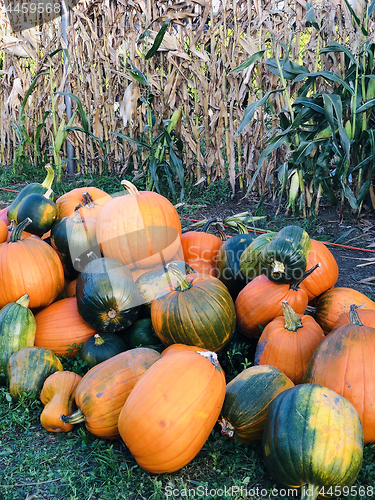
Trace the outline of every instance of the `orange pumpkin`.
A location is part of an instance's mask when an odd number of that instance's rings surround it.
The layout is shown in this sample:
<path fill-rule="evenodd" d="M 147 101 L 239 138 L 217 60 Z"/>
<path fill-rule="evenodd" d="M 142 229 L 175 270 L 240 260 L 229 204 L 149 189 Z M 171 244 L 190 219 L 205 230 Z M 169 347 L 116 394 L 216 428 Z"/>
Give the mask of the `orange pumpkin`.
<path fill-rule="evenodd" d="M 365 295 L 358 291 L 351 288 L 341 287 L 333 288 L 324 293 L 319 299 L 315 315 L 316 320 L 322 328 L 325 334 L 328 334 L 332 329 L 334 325 L 341 315 L 349 312 L 350 306 L 352 304 L 360 305 L 363 304 L 363 309 L 368 309 L 375 310 L 375 302 L 370 299 Z"/>
<path fill-rule="evenodd" d="M 197 346 L 194 346 L 182 344 L 172 344 L 162 351 L 161 354 L 163 356 L 168 355 L 172 353 L 183 351 L 198 351 L 209 352 L 208 350 Z"/>
<path fill-rule="evenodd" d="M 69 298 L 71 297 L 75 297 L 76 295 L 76 289 L 77 279 L 74 279 L 65 286 L 65 297 Z"/>
<path fill-rule="evenodd" d="M 76 355 L 79 350 L 79 346 L 97 332 L 85 322 L 80 315 L 77 308 L 77 301 L 75 297 L 71 298 L 65 298 L 53 303 L 36 314 L 35 318 L 36 322 L 36 327 L 35 346 L 42 347 L 52 350 L 56 355 L 61 356 L 72 357 Z"/>
<path fill-rule="evenodd" d="M 219 251 L 224 242 L 218 237 L 212 234 L 207 233 L 210 226 L 217 219 L 210 219 L 203 227 L 201 231 L 189 231 L 181 235 L 181 243 L 184 256 L 184 261 L 188 263 L 198 274 L 208 274 L 216 277 L 217 275 L 216 263 L 219 256 Z"/>
<path fill-rule="evenodd" d="M 235 304 L 238 327 L 243 334 L 249 337 L 261 336 L 261 327 L 264 327 L 275 318 L 282 315 L 282 300 L 287 301 L 297 314 L 303 314 L 308 304 L 308 296 L 303 284 L 283 284 L 271 281 L 263 274 L 256 277 L 242 289 L 237 298 Z"/>
<path fill-rule="evenodd" d="M 80 213 L 83 219 L 87 217 L 97 219 L 102 209 L 112 198 L 109 194 L 95 187 L 84 187 L 82 188 L 76 188 L 63 195 L 57 199 L 56 204 L 58 212 L 57 219 L 67 216 L 72 216 L 76 208 L 80 206 Z"/>
<path fill-rule="evenodd" d="M 276 318 L 267 325 L 263 331 L 260 338 L 256 349 L 255 356 L 254 365 L 270 365 L 279 369 L 295 384 L 301 384 L 307 365 L 317 346 L 325 337 L 322 329 L 312 317 L 307 315 L 296 314 L 286 301 L 282 301 L 283 315 Z"/>
<path fill-rule="evenodd" d="M 333 287 L 336 283 L 339 275 L 339 271 L 337 263 L 333 255 L 325 244 L 313 239 L 310 239 L 311 243 L 311 249 L 307 261 L 307 270 L 319 263 L 320 265 L 315 271 L 304 279 L 303 283 L 308 295 L 309 301 L 312 300 Z"/>
<path fill-rule="evenodd" d="M 88 431 L 98 437 L 106 439 L 114 439 L 119 437 L 118 420 L 121 409 L 139 378 L 157 361 L 161 358 L 160 354 L 152 349 L 146 348 L 135 348 L 119 354 L 91 368 L 82 379 L 76 389 L 75 399 L 78 410 L 70 415 L 61 417 L 64 422 L 72 424 L 84 422 Z"/>
<path fill-rule="evenodd" d="M 169 200 L 155 192 L 139 191 L 128 181 L 121 182 L 130 194 L 113 198 L 103 209 L 98 219 L 97 230 L 97 240 L 105 257 L 115 258 L 123 262 L 131 268 L 137 267 L 151 269 L 156 266 L 170 261 L 176 253 L 180 247 L 181 225 L 178 213 Z"/>
<path fill-rule="evenodd" d="M 140 467 L 149 472 L 158 474 L 177 471 L 192 460 L 201 449 L 209 436 L 221 411 L 226 391 L 225 375 L 219 364 L 215 353 L 208 352 L 180 351 L 163 357 L 150 368 L 142 377 L 134 388 L 121 411 L 118 422 L 120 435 Z"/>
<path fill-rule="evenodd" d="M 358 412 L 363 426 L 364 438 L 365 443 L 375 442 L 375 366 L 374 362 L 375 354 L 375 329 L 363 326 L 356 312 L 356 307 L 352 304 L 350 308 L 350 325 L 343 325 L 332 331 L 317 347 L 308 365 L 303 379 L 304 383 L 317 384 L 331 389 L 351 402 Z"/>
<path fill-rule="evenodd" d="M 357 311 L 358 316 L 362 324 L 367 327 L 375 328 L 375 311 L 371 309 L 366 309 L 358 308 Z M 348 312 L 341 315 L 333 326 L 332 330 L 334 330 L 340 326 L 345 325 L 350 325 L 350 313 Z"/>
<path fill-rule="evenodd" d="M 8 227 L 6 223 L 2 220 L 0 218 L 0 243 L 7 241 L 8 233 Z"/>
<path fill-rule="evenodd" d="M 74 400 L 75 390 L 82 377 L 73 372 L 67 371 L 57 371 L 45 380 L 40 396 L 40 400 L 44 406 L 44 408 L 40 416 L 40 422 L 45 429 L 50 432 L 68 432 L 73 429 L 74 425 L 64 423 L 61 419 L 61 415 L 71 413 L 75 406 Z"/>
<path fill-rule="evenodd" d="M 60 294 L 64 287 L 64 275 L 62 265 L 57 254 L 48 244 L 37 237 L 29 236 L 19 240 L 23 231 L 30 219 L 26 219 L 14 229 L 9 242 L 0 245 L 0 309 L 10 302 L 14 302 L 27 293 L 30 298 L 30 309 L 44 307 L 52 303 Z"/>

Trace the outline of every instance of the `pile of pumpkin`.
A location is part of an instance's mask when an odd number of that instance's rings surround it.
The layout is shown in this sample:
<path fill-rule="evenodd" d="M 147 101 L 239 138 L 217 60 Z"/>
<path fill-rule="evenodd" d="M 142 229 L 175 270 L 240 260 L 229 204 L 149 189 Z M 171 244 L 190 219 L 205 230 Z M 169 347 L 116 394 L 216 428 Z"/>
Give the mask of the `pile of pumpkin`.
<path fill-rule="evenodd" d="M 29 392 L 39 395 L 44 407 L 40 423 L 50 432 L 68 432 L 78 422 L 84 422 L 89 432 L 103 439 L 122 438 L 140 466 L 151 473 L 174 472 L 190 462 L 202 447 L 218 421 L 224 434 L 245 443 L 262 443 L 266 465 L 277 482 L 290 488 L 308 484 L 317 497 L 320 486 L 350 486 L 355 480 L 362 464 L 363 444 L 375 441 L 375 380 L 372 360 L 375 346 L 375 303 L 355 289 L 334 287 L 338 277 L 337 262 L 325 245 L 310 238 L 301 227 L 292 226 L 259 235 L 244 233 L 227 238 L 220 229 L 220 237 L 209 233 L 209 223 L 200 231 L 181 232 L 181 223 L 175 208 L 165 197 L 153 192 L 140 192 L 130 183 L 123 180 L 124 195 L 113 197 L 94 187 L 74 189 L 55 200 L 52 190 L 53 170 L 48 166 L 45 183 L 27 185 L 8 208 L 0 213 L 0 380 L 8 384 L 13 400 Z M 232 340 L 236 326 L 243 335 L 258 340 L 254 364 L 227 384 L 218 358 Z M 64 371 L 59 356 L 73 357 L 79 352 L 90 369 L 82 378 L 74 372 Z M 305 314 L 308 304 L 315 314 Z"/>

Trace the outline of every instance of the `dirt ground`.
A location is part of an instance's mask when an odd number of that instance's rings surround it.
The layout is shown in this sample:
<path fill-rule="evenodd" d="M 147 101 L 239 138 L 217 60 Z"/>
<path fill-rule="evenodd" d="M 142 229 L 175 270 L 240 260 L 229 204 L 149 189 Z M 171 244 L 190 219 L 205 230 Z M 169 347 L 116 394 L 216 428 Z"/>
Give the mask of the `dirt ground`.
<path fill-rule="evenodd" d="M 339 276 L 336 286 L 353 288 L 367 295 L 375 295 L 375 213 L 366 206 L 364 206 L 359 216 L 355 217 L 351 212 L 350 207 L 345 207 L 343 221 L 340 220 L 339 207 L 322 204 L 317 217 L 309 217 L 305 221 L 301 218 L 293 219 L 292 215 L 286 216 L 285 209 L 281 209 L 276 217 L 278 202 L 270 199 L 264 201 L 264 208 L 265 220 L 256 223 L 257 227 L 272 230 L 277 230 L 286 224 L 286 219 L 290 225 L 296 223 L 305 227 L 310 236 L 325 242 L 338 243 L 327 246 L 333 254 L 339 266 Z M 201 220 L 207 218 L 215 217 L 221 220 L 228 216 L 247 211 L 254 215 L 259 201 L 255 198 L 245 198 L 243 192 L 238 192 L 233 199 L 217 206 L 207 206 L 191 212 L 186 218 Z M 346 248 L 338 245 L 350 246 L 355 248 Z M 374 281 L 371 283 L 372 276 Z"/>
<path fill-rule="evenodd" d="M 337 261 L 339 268 L 339 277 L 336 286 L 353 288 L 367 295 L 375 296 L 375 213 L 365 206 L 359 216 L 355 217 L 348 206 L 345 207 L 344 218 L 340 221 L 339 207 L 322 203 L 317 217 L 310 217 L 305 220 L 285 215 L 285 210 L 281 209 L 276 216 L 278 202 L 271 199 L 264 199 L 263 208 L 259 215 L 265 215 L 265 219 L 256 223 L 258 227 L 262 229 L 277 230 L 287 224 L 295 224 L 304 225 L 310 236 L 325 242 L 337 242 L 337 245 L 328 245 Z M 192 223 L 186 219 L 200 220 L 215 217 L 220 221 L 228 216 L 247 211 L 255 215 L 259 203 L 259 199 L 252 197 L 245 198 L 244 192 L 238 191 L 232 200 L 213 206 L 203 206 L 198 209 L 192 204 L 190 212 L 189 205 L 183 205 L 184 216 L 182 217 L 183 227 Z M 7 205 L 0 190 L 0 210 Z M 349 249 L 338 245 L 356 247 Z"/>

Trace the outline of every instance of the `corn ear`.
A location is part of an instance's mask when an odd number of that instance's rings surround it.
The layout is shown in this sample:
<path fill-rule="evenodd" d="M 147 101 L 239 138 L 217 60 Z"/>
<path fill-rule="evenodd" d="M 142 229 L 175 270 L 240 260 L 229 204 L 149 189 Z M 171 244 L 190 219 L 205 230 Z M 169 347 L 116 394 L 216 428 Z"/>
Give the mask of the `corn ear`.
<path fill-rule="evenodd" d="M 297 197 L 299 190 L 299 177 L 298 172 L 296 169 L 292 172 L 290 180 L 290 186 L 288 196 L 288 204 L 290 207 L 294 207 L 295 201 Z"/>
<path fill-rule="evenodd" d="M 176 109 L 172 115 L 171 120 L 167 128 L 169 135 L 172 131 L 176 126 L 181 117 L 182 112 L 182 108 L 178 108 L 177 111 Z"/>

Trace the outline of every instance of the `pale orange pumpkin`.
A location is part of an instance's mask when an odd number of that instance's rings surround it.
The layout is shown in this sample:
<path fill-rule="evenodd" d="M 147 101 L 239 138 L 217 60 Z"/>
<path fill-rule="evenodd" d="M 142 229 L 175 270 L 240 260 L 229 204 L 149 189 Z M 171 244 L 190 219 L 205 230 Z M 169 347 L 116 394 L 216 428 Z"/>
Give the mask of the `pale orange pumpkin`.
<path fill-rule="evenodd" d="M 178 213 L 168 199 L 155 192 L 139 191 L 129 181 L 122 181 L 122 185 L 127 189 L 129 194 L 113 198 L 103 209 L 98 219 L 96 236 L 104 256 L 117 259 L 123 262 L 131 268 L 144 268 L 151 269 L 155 266 L 169 262 L 180 248 L 181 225 Z"/>
<path fill-rule="evenodd" d="M 181 351 L 164 356 L 151 367 L 147 371 L 137 383 L 123 407 L 119 417 L 118 424 L 120 435 L 139 465 L 146 471 L 158 474 L 177 471 L 192 460 L 202 448 L 211 432 L 220 413 L 224 401 L 226 386 L 224 373 L 219 364 L 215 353 L 209 352 Z"/>
<path fill-rule="evenodd" d="M 84 187 L 82 188 L 76 188 L 63 195 L 57 199 L 56 204 L 58 212 L 57 219 L 67 216 L 72 216 L 76 208 L 80 206 L 80 213 L 83 219 L 87 217 L 97 219 L 102 209 L 112 198 L 109 194 L 95 187 Z"/>
<path fill-rule="evenodd" d="M 8 227 L 6 223 L 2 220 L 0 218 L 0 243 L 7 241 L 8 233 Z"/>
<path fill-rule="evenodd" d="M 77 301 L 75 297 L 70 298 L 65 298 L 53 303 L 36 314 L 35 318 L 36 322 L 36 327 L 35 346 L 42 347 L 52 350 L 56 355 L 61 356 L 72 357 L 78 353 L 80 344 L 83 343 L 97 332 L 85 322 L 80 315 L 77 308 Z"/>

